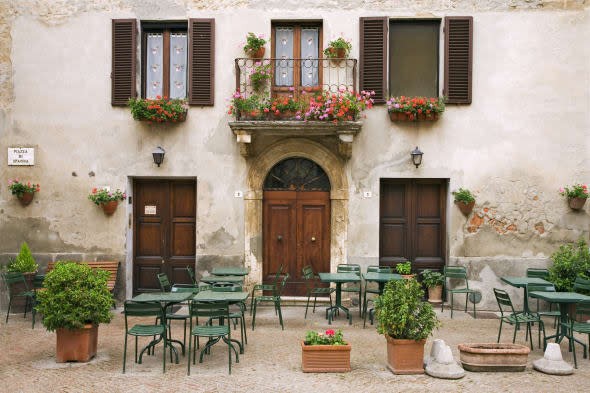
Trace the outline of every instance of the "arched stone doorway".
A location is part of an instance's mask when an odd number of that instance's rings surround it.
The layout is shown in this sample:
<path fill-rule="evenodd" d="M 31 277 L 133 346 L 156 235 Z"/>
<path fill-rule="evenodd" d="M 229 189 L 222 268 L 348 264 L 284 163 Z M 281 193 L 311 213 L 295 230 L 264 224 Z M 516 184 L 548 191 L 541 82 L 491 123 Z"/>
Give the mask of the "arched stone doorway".
<path fill-rule="evenodd" d="M 245 195 L 245 264 L 251 270 L 247 280 L 251 283 L 260 283 L 263 279 L 264 248 L 263 233 L 263 211 L 264 183 L 268 174 L 277 163 L 289 158 L 298 157 L 310 160 L 322 168 L 328 178 L 330 186 L 329 196 L 330 208 L 330 270 L 334 272 L 338 263 L 346 263 L 346 247 L 348 212 L 348 183 L 344 168 L 344 163 L 340 158 L 328 149 L 320 144 L 310 140 L 297 138 L 293 138 L 280 141 L 270 146 L 256 157 L 249 159 L 249 165 L 247 182 L 248 190 Z"/>

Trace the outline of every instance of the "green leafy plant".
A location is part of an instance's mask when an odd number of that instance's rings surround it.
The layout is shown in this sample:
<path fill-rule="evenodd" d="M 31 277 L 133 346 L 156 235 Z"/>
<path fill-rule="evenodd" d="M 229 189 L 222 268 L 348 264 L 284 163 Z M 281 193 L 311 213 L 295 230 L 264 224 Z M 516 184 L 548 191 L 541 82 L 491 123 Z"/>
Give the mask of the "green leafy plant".
<path fill-rule="evenodd" d="M 269 80 L 273 77 L 272 68 L 271 64 L 263 64 L 260 62 L 256 62 L 252 68 L 250 72 L 250 82 L 254 90 L 258 92 L 264 88 Z"/>
<path fill-rule="evenodd" d="M 253 95 L 246 97 L 246 95 L 238 90 L 233 94 L 231 99 L 229 108 L 227 112 L 229 115 L 233 114 L 237 118 L 246 116 L 251 117 L 258 118 L 262 117 L 264 113 L 262 109 L 263 105 L 263 97 L 259 95 Z"/>
<path fill-rule="evenodd" d="M 50 331 L 60 328 L 74 329 L 83 327 L 88 324 L 109 323 L 114 316 L 110 311 L 113 304 L 112 296 L 107 287 L 107 283 L 110 273 L 104 270 L 90 268 L 87 264 L 63 261 L 56 264 L 52 270 L 46 275 L 44 282 L 45 290 L 38 293 L 37 298 L 39 302 L 37 310 L 43 314 L 43 324 Z"/>
<path fill-rule="evenodd" d="M 548 281 L 553 283 L 557 291 L 573 291 L 573 286 L 575 279 L 579 276 L 587 279 L 590 278 L 588 274 L 590 267 L 590 253 L 588 245 L 582 237 L 579 241 L 573 244 L 563 245 L 550 256 L 553 261 L 553 265 L 549 269 L 549 276 Z"/>
<path fill-rule="evenodd" d="M 18 178 L 14 178 L 13 180 L 9 180 L 8 185 L 12 195 L 17 195 L 17 197 L 22 197 L 25 192 L 34 193 L 40 191 L 40 184 L 32 184 L 29 182 L 25 183 L 21 183 Z"/>
<path fill-rule="evenodd" d="M 263 34 L 256 35 L 250 31 L 247 36 L 245 45 L 243 47 L 244 52 L 248 55 L 251 56 L 255 54 L 255 52 L 266 44 L 267 40 L 265 39 Z"/>
<path fill-rule="evenodd" d="M 574 184 L 571 188 L 567 187 L 562 187 L 559 191 L 560 195 L 565 196 L 568 198 L 588 198 L 588 190 L 586 185 L 580 184 Z"/>
<path fill-rule="evenodd" d="M 22 242 L 20 250 L 18 256 L 7 265 L 7 269 L 9 272 L 13 272 L 30 273 L 38 271 L 39 265 L 35 261 L 28 245 L 26 242 Z"/>
<path fill-rule="evenodd" d="M 444 99 L 441 97 L 411 97 L 402 96 L 398 97 L 392 97 L 386 102 L 389 112 L 395 112 L 404 113 L 409 116 L 412 121 L 417 115 L 422 114 L 429 116 L 433 115 L 434 113 L 441 114 L 445 109 Z"/>
<path fill-rule="evenodd" d="M 94 188 L 88 198 L 90 200 L 97 205 L 105 204 L 112 201 L 117 201 L 121 200 L 121 201 L 126 199 L 126 193 L 121 192 L 118 188 L 115 192 L 108 191 L 105 189 L 100 189 Z"/>
<path fill-rule="evenodd" d="M 423 278 L 422 282 L 426 288 L 434 288 L 438 286 L 440 286 L 444 284 L 444 275 L 438 272 L 435 272 L 428 269 L 425 269 L 421 274 Z"/>
<path fill-rule="evenodd" d="M 415 280 L 391 280 L 385 286 L 383 294 L 377 298 L 375 307 L 378 324 L 377 327 L 379 333 L 388 335 L 395 339 L 406 339 L 421 340 L 426 338 L 431 334 L 434 329 L 439 327 L 440 323 L 431 305 L 427 302 L 422 302 L 423 290 L 420 284 Z"/>
<path fill-rule="evenodd" d="M 411 274 L 411 262 L 409 261 L 404 262 L 406 263 L 398 263 L 396 266 L 396 270 L 399 274 L 403 275 L 407 275 Z"/>
<path fill-rule="evenodd" d="M 169 99 L 166 97 L 157 96 L 156 99 L 130 98 L 128 102 L 128 105 L 135 120 L 145 120 L 150 124 L 153 122 L 161 123 L 162 122 L 177 122 L 185 120 L 188 107 L 185 99 Z"/>
<path fill-rule="evenodd" d="M 346 40 L 339 36 L 336 40 L 330 41 L 327 48 L 323 52 L 325 56 L 329 58 L 348 57 L 349 54 L 352 47 L 350 40 Z M 344 50 L 344 56 L 338 56 L 338 50 Z"/>
<path fill-rule="evenodd" d="M 306 331 L 305 345 L 346 345 L 346 342 L 343 341 L 343 335 L 341 330 L 328 329 L 323 333 L 319 333 L 315 331 Z"/>
<path fill-rule="evenodd" d="M 468 189 L 460 188 L 458 190 L 451 193 L 454 195 L 454 201 L 457 202 L 461 202 L 467 204 L 472 203 L 470 202 L 476 201 L 474 197 Z"/>

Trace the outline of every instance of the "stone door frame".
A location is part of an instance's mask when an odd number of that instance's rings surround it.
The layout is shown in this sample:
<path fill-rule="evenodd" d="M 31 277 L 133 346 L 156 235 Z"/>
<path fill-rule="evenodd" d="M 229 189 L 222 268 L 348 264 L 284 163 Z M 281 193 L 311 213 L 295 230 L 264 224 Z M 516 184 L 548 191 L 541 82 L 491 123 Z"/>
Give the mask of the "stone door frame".
<path fill-rule="evenodd" d="M 288 138 L 280 141 L 272 145 L 256 156 L 248 160 L 248 171 L 247 184 L 248 190 L 245 194 L 245 229 L 244 233 L 245 245 L 245 266 L 249 268 L 250 272 L 247 278 L 247 286 L 263 282 L 263 184 L 266 176 L 273 166 L 284 159 L 292 157 L 304 157 L 319 164 L 329 177 L 331 187 L 330 196 L 331 204 L 330 267 L 331 271 L 335 271 L 338 264 L 346 263 L 347 259 L 346 245 L 348 216 L 348 182 L 342 159 L 321 144 L 307 139 L 299 138 Z"/>

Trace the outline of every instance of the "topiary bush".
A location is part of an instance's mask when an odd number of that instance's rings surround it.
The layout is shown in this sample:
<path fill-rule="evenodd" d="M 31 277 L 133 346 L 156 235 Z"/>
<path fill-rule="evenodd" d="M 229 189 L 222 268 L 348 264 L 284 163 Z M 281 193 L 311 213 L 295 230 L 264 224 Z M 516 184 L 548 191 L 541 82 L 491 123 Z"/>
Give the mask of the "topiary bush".
<path fill-rule="evenodd" d="M 383 294 L 377 298 L 375 310 L 378 323 L 377 328 L 379 333 L 387 335 L 395 339 L 404 339 L 421 340 L 426 338 L 432 333 L 433 329 L 439 327 L 440 323 L 431 305 L 427 302 L 420 301 L 423 295 L 423 290 L 420 284 L 415 280 L 391 280 L 386 285 Z"/>
<path fill-rule="evenodd" d="M 63 261 L 57 263 L 54 267 L 46 276 L 44 282 L 46 290 L 38 292 L 37 297 L 39 304 L 36 309 L 43 314 L 43 324 L 50 332 L 58 328 L 66 328 L 71 329 L 82 328 L 88 324 L 109 323 L 114 316 L 110 311 L 113 304 L 112 296 L 107 287 L 107 283 L 110 273 L 104 270 L 91 268 L 86 264 Z"/>
<path fill-rule="evenodd" d="M 39 267 L 35 261 L 32 255 L 28 245 L 25 241 L 21 245 L 20 251 L 16 259 L 15 259 L 8 264 L 7 269 L 10 272 L 19 272 L 26 273 L 37 272 Z"/>
<path fill-rule="evenodd" d="M 554 264 L 549 269 L 549 276 L 548 281 L 554 284 L 557 291 L 573 291 L 573 285 L 576 277 L 580 276 L 587 279 L 590 278 L 588 272 L 590 269 L 590 253 L 588 245 L 582 237 L 577 243 L 560 246 L 559 250 L 555 251 L 551 256 Z"/>

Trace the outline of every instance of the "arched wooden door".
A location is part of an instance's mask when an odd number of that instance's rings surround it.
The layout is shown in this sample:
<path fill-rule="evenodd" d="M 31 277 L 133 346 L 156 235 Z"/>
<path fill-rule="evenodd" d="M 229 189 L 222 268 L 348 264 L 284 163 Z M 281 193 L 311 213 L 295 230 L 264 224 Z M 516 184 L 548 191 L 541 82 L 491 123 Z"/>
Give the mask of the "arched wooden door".
<path fill-rule="evenodd" d="M 263 210 L 263 236 L 264 248 L 263 279 L 264 283 L 272 283 L 279 266 L 283 264 L 283 272 L 290 273 L 290 278 L 282 294 L 302 296 L 306 294 L 306 285 L 302 275 L 302 268 L 310 264 L 316 273 L 330 271 L 330 183 L 328 177 L 322 168 L 312 161 L 304 158 L 288 158 L 276 164 L 269 172 L 264 183 Z"/>

